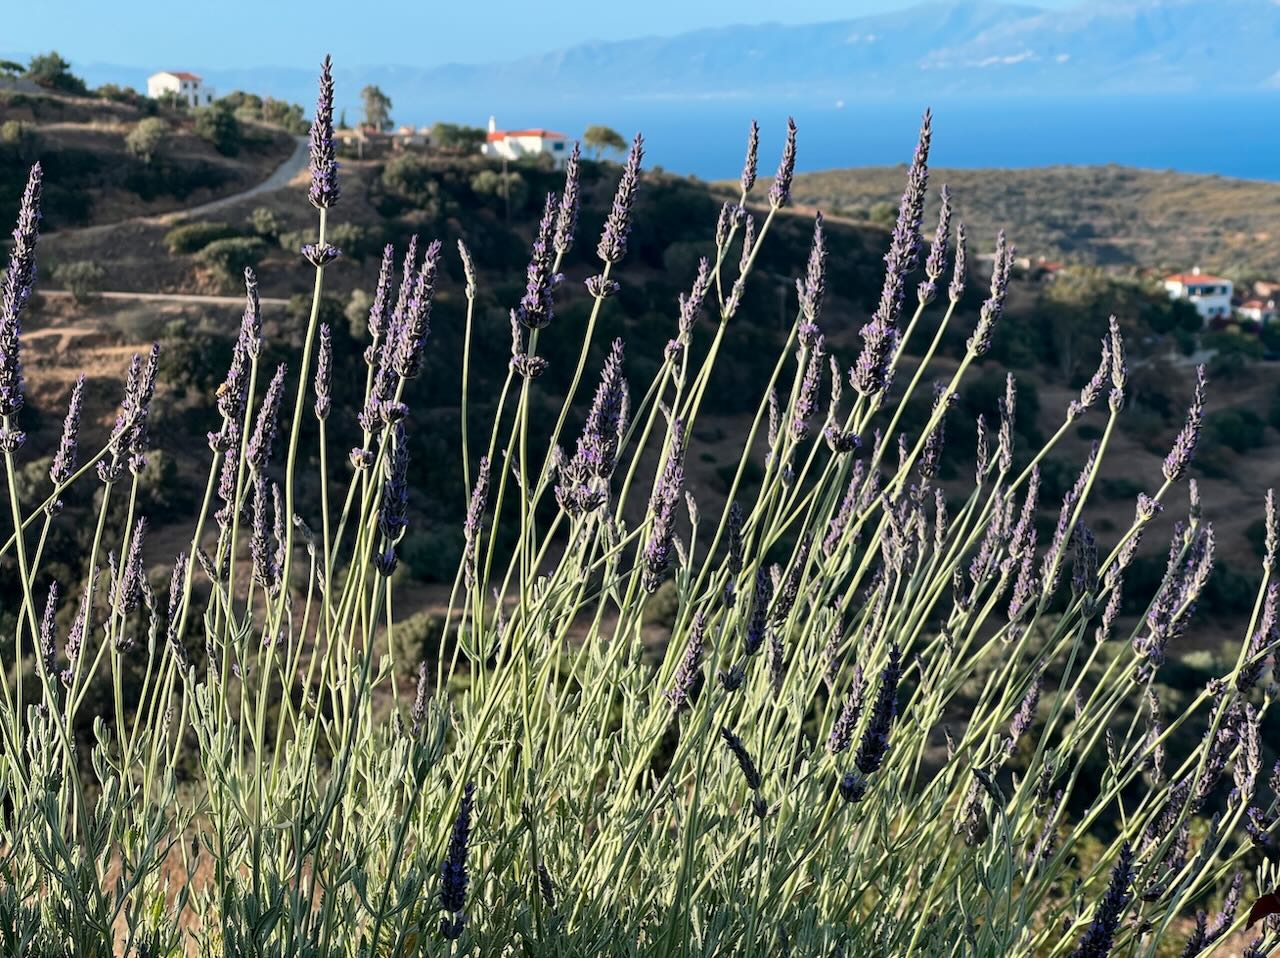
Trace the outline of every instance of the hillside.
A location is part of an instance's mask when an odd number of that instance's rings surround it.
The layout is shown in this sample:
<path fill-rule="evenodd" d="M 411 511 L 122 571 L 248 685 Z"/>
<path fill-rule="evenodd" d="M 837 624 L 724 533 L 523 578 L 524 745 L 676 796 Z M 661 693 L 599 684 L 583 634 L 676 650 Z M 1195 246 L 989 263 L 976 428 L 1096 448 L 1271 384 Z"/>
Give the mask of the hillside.
<path fill-rule="evenodd" d="M 1125 267 L 1184 268 L 1195 264 L 1243 277 L 1280 275 L 1280 183 L 1109 166 L 1087 167 L 1056 166 L 1024 169 L 936 169 L 931 182 L 950 184 L 958 215 L 987 246 L 997 229 L 1006 228 L 1022 253 L 1075 263 Z M 904 167 L 878 167 L 826 171 L 796 176 L 795 195 L 805 203 L 857 219 L 890 215 L 901 193 Z"/>
<path fill-rule="evenodd" d="M 59 264 L 90 261 L 101 265 L 105 290 L 230 295 L 226 305 L 42 297 L 29 317 L 30 452 L 52 448 L 68 384 L 80 370 L 90 374 L 89 417 L 103 428 L 111 421 L 128 353 L 155 339 L 162 345 L 162 379 L 152 426 L 159 448 L 175 451 L 208 429 L 240 310 L 235 302 L 242 263 L 257 267 L 271 339 L 283 343 L 304 328 L 312 277 L 296 250 L 314 239 L 314 213 L 305 202 L 305 173 L 285 188 L 237 201 L 180 227 L 144 217 L 107 229 L 62 229 L 47 236 L 40 249 L 56 289 Z M 509 357 L 508 309 L 521 298 L 532 233 L 544 195 L 561 187 L 561 174 L 533 165 L 513 169 L 510 213 L 494 185 L 496 170 L 478 157 L 409 154 L 386 161 L 343 160 L 343 198 L 330 219 L 330 237 L 345 253 L 327 272 L 322 312 L 334 328 L 336 355 L 358 358 L 383 242 L 402 250 L 411 234 L 442 240 L 444 252 L 426 368 L 410 392 L 412 460 L 432 465 L 415 473 L 412 500 L 417 519 L 405 552 L 405 577 L 415 585 L 411 606 L 430 607 L 438 582 L 452 576 L 465 497 L 455 455 L 465 301 L 456 241 L 468 243 L 480 271 L 471 371 L 472 431 L 486 429 Z M 1128 521 L 1137 492 L 1158 486 L 1159 462 L 1182 421 L 1193 373 L 1180 350 L 1198 345 L 1162 293 L 1145 285 L 1100 274 L 1063 299 L 1073 285 L 1016 278 L 994 350 L 976 370 L 953 422 L 943 476 L 958 492 L 971 468 L 974 416 L 993 417 L 1006 369 L 1018 376 L 1020 451 L 1054 432 L 1066 403 L 1090 370 L 1107 312 L 1119 313 L 1129 345 L 1133 376 L 1121 442 L 1124 454 L 1109 466 L 1091 520 L 1099 534 L 1113 534 Z M 1280 411 L 1271 365 L 1251 360 L 1247 345 L 1229 337 L 1214 341 L 1209 420 L 1195 473 L 1219 524 L 1222 562 L 1204 606 L 1215 625 L 1196 634 L 1207 652 L 1235 626 L 1256 567 L 1255 542 L 1262 495 L 1279 448 Z M 626 339 L 629 377 L 646 382 L 675 328 L 676 298 L 692 279 L 698 256 L 713 254 L 712 231 L 723 194 L 717 186 L 652 172 L 644 177 L 618 295 L 606 302 L 587 368 L 594 376 L 614 335 Z M 803 269 L 812 229 L 812 207 L 800 205 L 778 217 L 715 371 L 689 463 L 690 479 L 711 510 L 728 487 L 729 452 L 748 423 L 794 309 L 794 279 Z M 530 442 L 544 442 L 572 369 L 590 303 L 581 283 L 599 270 L 594 246 L 618 177 L 616 164 L 586 163 L 578 242 L 565 261 L 554 321 L 539 343 L 551 365 L 536 394 Z M 830 350 L 847 367 L 858 354 L 858 330 L 877 299 L 887 234 L 882 226 L 838 217 L 828 219 L 828 296 L 822 319 Z M 1043 465 L 1047 502 L 1063 494 L 1097 430 L 1086 420 Z M 356 426 L 347 412 L 365 383 L 359 358 L 339 364 L 331 435 L 354 441 Z M 945 355 L 958 356 L 985 292 L 979 268 L 942 347 Z M 173 454 L 159 461 L 198 488 L 198 463 Z M 166 514 L 179 515 L 181 502 L 147 505 L 163 542 Z M 705 316 L 694 333 L 693 351 L 706 350 L 715 324 Z M 924 402 L 910 406 L 903 425 L 918 431 L 928 410 Z M 979 218 L 973 232 L 978 243 L 995 229 Z M 812 201 L 811 178 L 800 178 L 798 196 Z M 1159 574 L 1156 547 L 1143 574 Z M 890 190 L 893 171 L 872 171 Z M 1019 243 L 1022 220 L 1008 224 Z"/>
<path fill-rule="evenodd" d="M 119 100 L 0 88 L 0 219 L 11 221 L 28 167 L 38 159 L 44 167 L 48 184 L 45 194 L 45 229 L 54 230 L 75 226 L 115 223 L 127 218 L 184 209 L 244 191 L 267 179 L 294 151 L 294 138 L 277 128 L 233 119 L 231 130 L 209 130 L 198 117 L 134 96 Z M 154 149 L 147 156 L 129 148 L 129 137 L 145 122 L 155 131 Z M 214 132 L 225 138 L 212 143 Z"/>

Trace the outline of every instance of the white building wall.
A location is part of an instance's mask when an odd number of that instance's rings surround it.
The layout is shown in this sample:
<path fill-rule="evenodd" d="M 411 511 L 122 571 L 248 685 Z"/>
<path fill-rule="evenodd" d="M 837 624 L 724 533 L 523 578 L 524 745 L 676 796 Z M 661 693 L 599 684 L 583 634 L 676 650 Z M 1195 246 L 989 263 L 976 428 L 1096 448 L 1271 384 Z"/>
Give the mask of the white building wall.
<path fill-rule="evenodd" d="M 1165 287 L 1171 298 L 1187 300 L 1193 304 L 1202 318 L 1207 321 L 1215 319 L 1228 319 L 1232 314 L 1232 303 L 1233 285 L 1230 280 L 1214 277 L 1207 277 L 1204 281 L 1190 280 L 1185 282 L 1170 280 L 1165 281 Z"/>
<path fill-rule="evenodd" d="M 173 73 L 161 72 L 149 77 L 147 83 L 147 95 L 152 98 L 158 98 L 166 94 L 172 94 L 193 107 L 202 107 L 210 105 L 216 97 L 214 89 L 197 79 L 185 78 Z"/>

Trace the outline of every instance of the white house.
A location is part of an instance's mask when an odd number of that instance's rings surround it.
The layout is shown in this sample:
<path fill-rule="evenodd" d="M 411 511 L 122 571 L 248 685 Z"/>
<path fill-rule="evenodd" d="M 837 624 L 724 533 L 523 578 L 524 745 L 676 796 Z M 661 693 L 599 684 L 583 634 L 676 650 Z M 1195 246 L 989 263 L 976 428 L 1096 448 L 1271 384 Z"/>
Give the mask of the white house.
<path fill-rule="evenodd" d="M 1162 283 L 1172 299 L 1183 299 L 1191 302 L 1206 322 L 1227 319 L 1232 313 L 1233 284 L 1230 279 L 1203 273 L 1198 266 L 1190 272 L 1173 274 L 1165 277 Z"/>
<path fill-rule="evenodd" d="M 168 94 L 172 95 L 193 107 L 201 107 L 211 105 L 216 96 L 212 87 L 205 85 L 201 77 L 192 73 L 181 71 L 162 71 L 149 76 L 147 83 L 147 94 L 150 98 L 157 99 Z"/>
<path fill-rule="evenodd" d="M 505 131 L 497 130 L 495 117 L 489 117 L 487 139 L 480 149 L 483 155 L 499 159 L 516 160 L 525 157 L 545 154 L 551 157 L 557 170 L 563 166 L 568 154 L 566 134 L 539 128 Z"/>
<path fill-rule="evenodd" d="M 1278 313 L 1276 301 L 1272 299 L 1264 300 L 1254 298 L 1246 301 L 1239 305 L 1236 310 L 1239 319 L 1261 325 L 1265 325 L 1276 321 Z"/>

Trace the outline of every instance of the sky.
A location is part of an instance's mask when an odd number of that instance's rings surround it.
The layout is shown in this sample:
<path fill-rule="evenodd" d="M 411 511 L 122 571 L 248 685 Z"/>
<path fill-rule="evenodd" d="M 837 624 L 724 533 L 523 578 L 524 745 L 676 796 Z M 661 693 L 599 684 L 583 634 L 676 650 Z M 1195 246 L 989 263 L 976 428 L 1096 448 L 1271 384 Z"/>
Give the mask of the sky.
<path fill-rule="evenodd" d="M 822 22 L 911 6 L 919 0 L 802 0 L 786 4 L 771 0 L 491 0 L 446 3 L 438 0 L 219 0 L 211 4 L 166 2 L 162 0 L 0 0 L 0 53 L 15 54 L 55 49 L 74 64 L 103 63 L 171 68 L 284 66 L 311 67 L 322 49 L 349 65 L 401 64 L 423 66 L 452 62 L 482 62 L 549 51 L 582 42 L 676 33 L 729 23 Z M 1071 0 L 1029 0 L 1042 6 L 1065 7 Z"/>

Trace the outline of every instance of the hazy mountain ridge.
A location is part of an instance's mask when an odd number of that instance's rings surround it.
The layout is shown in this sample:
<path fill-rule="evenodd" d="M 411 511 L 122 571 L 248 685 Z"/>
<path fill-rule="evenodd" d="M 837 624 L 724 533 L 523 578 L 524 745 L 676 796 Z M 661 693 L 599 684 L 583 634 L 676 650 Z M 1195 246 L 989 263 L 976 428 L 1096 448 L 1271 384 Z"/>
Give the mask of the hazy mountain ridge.
<path fill-rule="evenodd" d="M 866 97 L 1016 93 L 1022 95 L 1260 90 L 1278 85 L 1280 59 L 1275 52 L 1280 33 L 1280 6 L 1270 0 L 1093 0 L 1063 11 L 994 0 L 927 3 L 904 10 L 815 24 L 730 25 L 673 35 L 583 43 L 539 55 L 492 63 L 473 64 L 338 66 L 337 77 L 349 110 L 356 107 L 355 89 L 372 82 L 390 92 L 402 116 L 486 112 L 495 103 L 603 103 L 608 100 L 739 98 L 797 99 L 809 102 Z M 196 69 L 223 92 L 241 87 L 304 103 L 313 97 L 314 70 L 307 68 L 218 69 L 201 64 L 120 65 L 77 63 L 90 81 L 141 84 L 152 68 Z"/>

